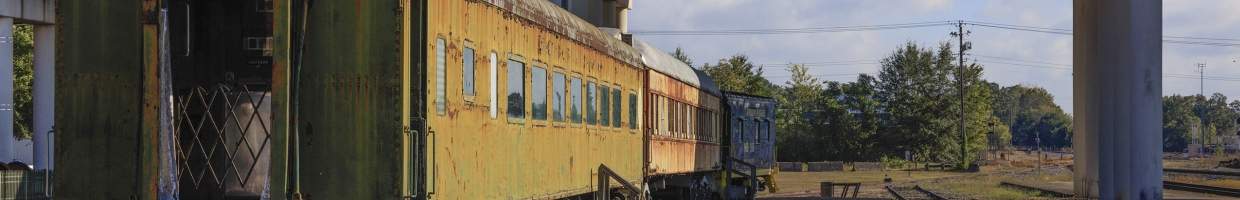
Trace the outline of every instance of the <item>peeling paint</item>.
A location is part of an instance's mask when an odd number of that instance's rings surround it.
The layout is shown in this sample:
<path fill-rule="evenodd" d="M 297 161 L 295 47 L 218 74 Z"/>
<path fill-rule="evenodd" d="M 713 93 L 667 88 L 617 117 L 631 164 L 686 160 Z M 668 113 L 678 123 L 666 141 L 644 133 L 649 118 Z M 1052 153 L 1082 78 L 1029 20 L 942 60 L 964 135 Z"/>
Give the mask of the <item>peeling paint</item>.
<path fill-rule="evenodd" d="M 521 56 L 528 69 L 538 63 L 549 72 L 562 72 L 569 76 L 601 82 L 640 94 L 643 74 L 635 51 L 619 40 L 608 36 L 587 23 L 544 1 L 432 0 L 429 6 L 428 21 L 437 22 L 428 24 L 428 42 L 441 37 L 448 42 L 446 69 L 446 96 L 449 114 L 429 116 L 428 123 L 435 132 L 431 142 L 428 160 L 434 167 L 429 171 L 436 176 L 427 181 L 435 199 L 536 199 L 564 197 L 592 192 L 597 179 L 594 170 L 601 164 L 605 164 L 635 184 L 642 180 L 642 136 L 625 124 L 620 128 L 531 119 L 531 102 L 525 102 L 526 119 L 510 120 L 505 113 L 509 112 L 505 98 L 498 98 L 499 117 L 492 119 L 486 106 L 492 98 L 489 93 L 481 92 L 472 97 L 474 103 L 468 102 L 461 91 L 461 44 L 468 40 L 473 43 L 479 59 L 475 60 L 476 91 L 488 91 L 490 86 L 487 54 L 493 51 L 499 56 L 496 72 L 498 95 L 507 93 L 507 61 L 511 54 Z M 435 64 L 433 52 L 427 52 L 426 63 Z M 425 101 L 431 103 L 436 94 L 432 90 Z M 527 73 L 526 95 L 532 94 Z M 429 77 L 435 77 L 433 67 L 428 67 Z M 425 84 L 433 84 L 435 80 L 430 79 Z M 629 112 L 623 112 L 626 121 Z"/>

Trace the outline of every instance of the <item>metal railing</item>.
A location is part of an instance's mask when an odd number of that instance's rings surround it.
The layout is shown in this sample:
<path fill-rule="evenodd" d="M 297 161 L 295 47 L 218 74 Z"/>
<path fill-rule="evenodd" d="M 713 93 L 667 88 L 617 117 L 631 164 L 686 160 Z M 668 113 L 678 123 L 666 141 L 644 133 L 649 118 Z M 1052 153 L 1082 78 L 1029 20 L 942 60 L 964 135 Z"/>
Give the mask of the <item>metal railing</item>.
<path fill-rule="evenodd" d="M 739 174 L 745 177 L 749 180 L 749 187 L 746 187 L 747 193 L 747 198 L 752 199 L 756 197 L 757 189 L 759 187 L 757 171 L 757 166 L 734 157 L 728 157 L 728 162 L 725 162 L 725 167 L 729 174 L 729 178 L 731 173 Z M 739 164 L 749 168 L 747 173 L 743 171 L 736 169 L 735 164 Z"/>
<path fill-rule="evenodd" d="M 182 177 L 182 185 L 188 185 L 191 190 L 224 192 L 226 186 L 243 188 L 248 191 L 265 186 L 253 186 L 252 182 L 266 183 L 266 166 L 269 162 L 270 118 L 270 108 L 266 104 L 270 95 L 270 91 L 253 91 L 246 85 L 218 84 L 212 86 L 196 87 L 185 93 L 180 93 L 175 99 L 174 122 L 174 130 L 176 158 L 178 165 L 178 177 Z M 208 184 L 215 186 L 214 188 L 203 188 Z"/>
<path fill-rule="evenodd" d="M 50 199 L 50 194 L 51 188 L 49 187 L 50 179 L 50 170 L 39 170 L 35 171 L 21 170 L 0 170 L 0 199 L 5 200 Z"/>
<path fill-rule="evenodd" d="M 620 183 L 622 187 L 620 189 L 630 195 L 630 197 L 636 197 L 641 194 L 639 189 L 607 167 L 601 163 L 598 169 L 598 189 L 596 190 L 595 197 L 598 200 L 610 200 L 611 191 L 610 186 L 611 179 Z"/>

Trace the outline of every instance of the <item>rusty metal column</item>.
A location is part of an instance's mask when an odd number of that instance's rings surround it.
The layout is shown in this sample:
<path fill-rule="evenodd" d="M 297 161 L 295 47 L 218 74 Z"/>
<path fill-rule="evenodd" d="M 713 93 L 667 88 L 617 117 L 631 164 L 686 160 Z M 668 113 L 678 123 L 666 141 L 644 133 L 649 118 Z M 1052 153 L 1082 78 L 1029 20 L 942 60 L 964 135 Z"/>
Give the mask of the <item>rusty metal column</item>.
<path fill-rule="evenodd" d="M 0 162 L 10 162 L 14 160 L 13 152 L 13 148 L 15 137 L 13 133 L 13 122 L 14 116 L 13 107 L 13 88 L 14 46 L 13 27 L 14 19 L 7 17 L 0 17 Z"/>
<path fill-rule="evenodd" d="M 51 132 L 54 125 L 54 93 L 55 37 L 55 25 L 39 25 L 34 28 L 35 34 L 34 38 L 33 101 L 34 112 L 33 117 L 34 130 L 33 134 L 34 151 L 33 163 L 36 170 L 53 169 L 53 162 L 51 151 L 53 145 Z"/>
<path fill-rule="evenodd" d="M 1073 147 L 1075 154 L 1073 175 L 1074 191 L 1078 196 L 1097 197 L 1104 199 L 1162 199 L 1161 180 L 1161 125 L 1162 121 L 1161 46 L 1162 20 L 1161 0 L 1090 0 L 1086 1 L 1074 1 L 1074 77 L 1074 126 Z"/>

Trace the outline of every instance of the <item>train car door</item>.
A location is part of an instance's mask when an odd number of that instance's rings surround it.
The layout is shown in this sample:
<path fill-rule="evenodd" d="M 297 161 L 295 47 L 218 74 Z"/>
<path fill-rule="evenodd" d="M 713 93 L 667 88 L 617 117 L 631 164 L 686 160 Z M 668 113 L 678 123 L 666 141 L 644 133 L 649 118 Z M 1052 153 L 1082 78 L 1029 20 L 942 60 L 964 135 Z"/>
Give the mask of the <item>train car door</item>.
<path fill-rule="evenodd" d="M 403 48 L 405 50 L 402 69 L 403 110 L 405 116 L 402 121 L 404 128 L 404 163 L 403 167 L 404 181 L 403 192 L 408 199 L 429 199 L 427 189 L 428 180 L 427 175 L 431 160 L 426 157 L 426 153 L 429 148 L 427 141 L 426 114 L 430 108 L 426 106 L 427 92 L 426 82 L 427 60 L 427 22 L 426 18 L 427 8 L 427 1 L 417 0 L 405 0 L 405 5 L 403 22 L 405 27 L 402 41 L 406 41 Z"/>

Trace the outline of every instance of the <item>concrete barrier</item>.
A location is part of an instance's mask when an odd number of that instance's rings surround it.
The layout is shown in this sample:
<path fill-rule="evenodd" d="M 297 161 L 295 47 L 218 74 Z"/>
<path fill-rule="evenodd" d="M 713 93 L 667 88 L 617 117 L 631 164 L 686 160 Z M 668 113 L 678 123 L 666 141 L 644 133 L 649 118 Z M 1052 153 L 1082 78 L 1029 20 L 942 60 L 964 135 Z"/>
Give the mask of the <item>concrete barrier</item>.
<path fill-rule="evenodd" d="M 840 161 L 827 161 L 823 162 L 813 162 L 807 163 L 807 170 L 812 172 L 831 171 L 842 171 L 844 168 L 844 163 Z"/>
<path fill-rule="evenodd" d="M 884 169 L 884 168 L 881 162 L 855 162 L 854 161 L 853 166 L 854 171 L 879 171 Z"/>
<path fill-rule="evenodd" d="M 779 171 L 788 172 L 800 172 L 804 171 L 803 165 L 805 165 L 803 163 L 799 162 L 780 162 L 776 163 L 778 164 Z"/>

